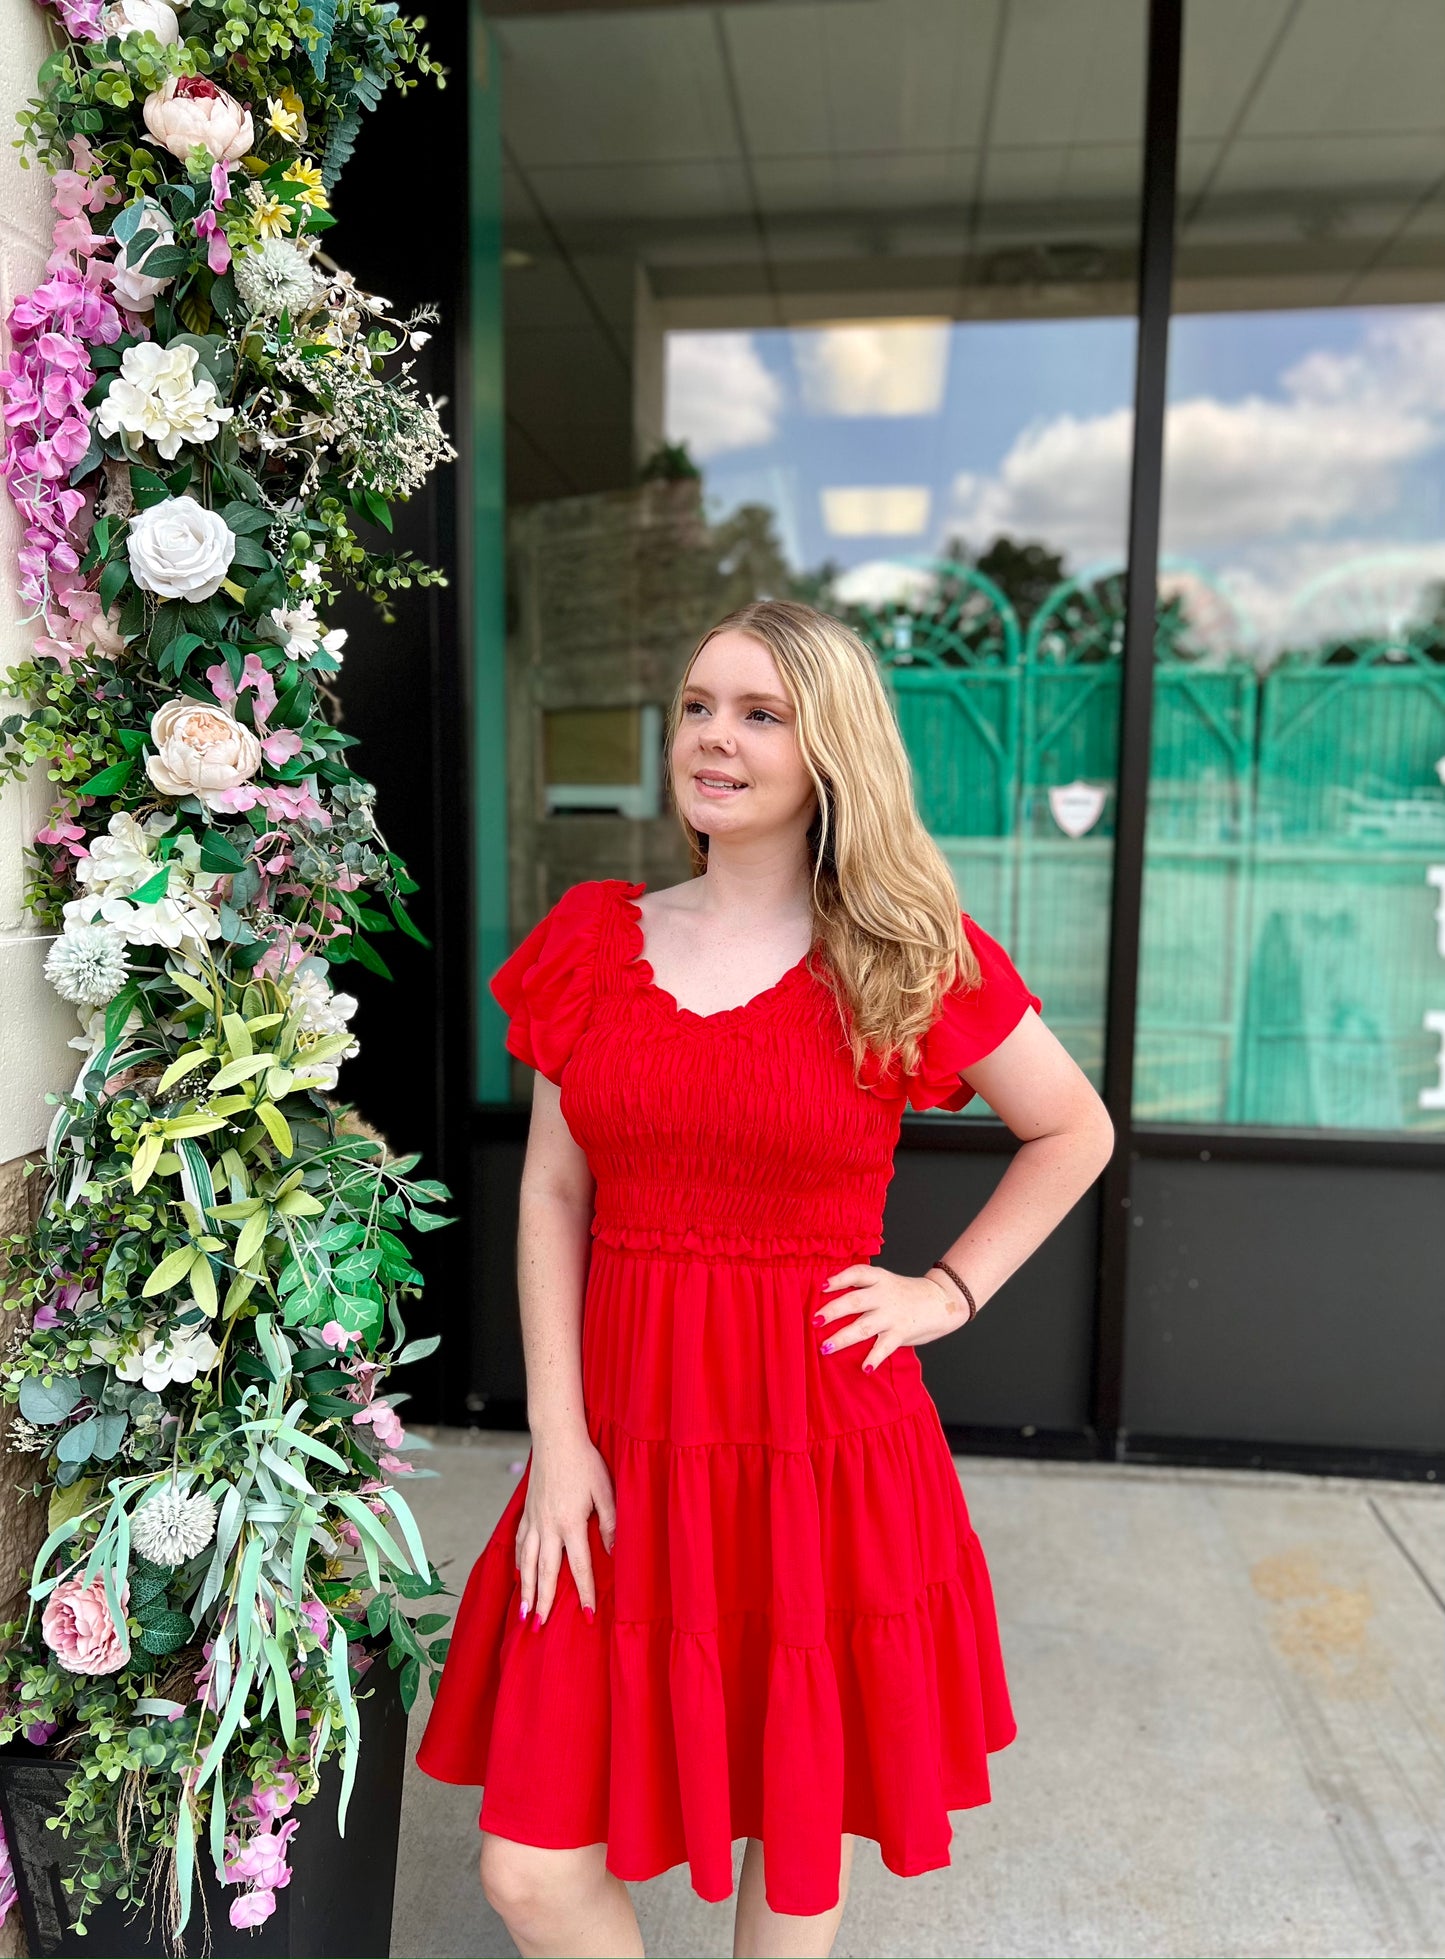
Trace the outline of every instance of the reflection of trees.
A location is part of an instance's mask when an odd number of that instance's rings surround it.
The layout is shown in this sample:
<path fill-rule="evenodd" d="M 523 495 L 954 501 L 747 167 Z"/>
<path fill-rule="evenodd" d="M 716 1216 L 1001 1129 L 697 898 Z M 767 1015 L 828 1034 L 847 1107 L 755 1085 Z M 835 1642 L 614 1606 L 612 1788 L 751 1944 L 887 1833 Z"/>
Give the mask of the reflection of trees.
<path fill-rule="evenodd" d="M 998 586 L 1014 607 L 1022 627 L 1026 630 L 1033 616 L 1066 577 L 1063 558 L 1041 542 L 1016 540 L 1000 534 L 985 551 L 971 559 L 962 541 L 951 541 L 943 555 L 948 559 L 971 565 Z"/>

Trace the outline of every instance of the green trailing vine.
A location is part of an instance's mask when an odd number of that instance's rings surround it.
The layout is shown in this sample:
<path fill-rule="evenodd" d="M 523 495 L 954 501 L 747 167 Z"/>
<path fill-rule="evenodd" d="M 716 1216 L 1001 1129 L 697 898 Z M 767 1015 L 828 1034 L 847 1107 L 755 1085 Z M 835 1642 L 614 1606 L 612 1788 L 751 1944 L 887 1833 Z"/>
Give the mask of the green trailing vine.
<path fill-rule="evenodd" d="M 454 449 L 410 368 L 433 313 L 394 318 L 323 251 L 333 192 L 363 121 L 387 92 L 443 79 L 410 20 L 376 0 L 56 0 L 68 37 L 46 60 L 20 128 L 24 155 L 51 173 L 56 245 L 44 280 L 11 309 L 3 474 L 23 527 L 18 587 L 35 620 L 35 651 L 10 672 L 0 777 L 43 771 L 54 803 L 36 841 L 26 904 L 52 937 L 45 972 L 78 1013 L 76 1079 L 54 1102 L 36 1225 L 5 1240 L 4 1303 L 28 1322 L 0 1377 L 8 1447 L 31 1457 L 48 1527 L 0 1655 L 0 1741 L 23 1735 L 76 1767 L 54 1822 L 68 1840 L 66 1886 L 79 1924 L 102 1895 L 160 1904 L 173 1942 L 187 1926 L 201 1856 L 233 1887 L 232 1923 L 262 1924 L 290 1876 L 285 1849 L 327 1761 L 339 1759 L 344 1820 L 371 1669 L 394 1668 L 407 1706 L 445 1658 L 445 1613 L 415 1609 L 443 1590 L 399 1484 L 418 1474 L 390 1375 L 437 1344 L 408 1338 L 402 1308 L 422 1289 L 410 1242 L 444 1223 L 447 1190 L 387 1147 L 336 1094 L 357 1001 L 336 984 L 349 961 L 388 975 L 378 938 L 398 930 L 426 943 L 406 906 L 417 886 L 385 839 L 334 712 L 346 636 L 326 615 L 345 589 L 366 594 L 384 623 L 398 592 L 442 574 L 371 539 Z"/>

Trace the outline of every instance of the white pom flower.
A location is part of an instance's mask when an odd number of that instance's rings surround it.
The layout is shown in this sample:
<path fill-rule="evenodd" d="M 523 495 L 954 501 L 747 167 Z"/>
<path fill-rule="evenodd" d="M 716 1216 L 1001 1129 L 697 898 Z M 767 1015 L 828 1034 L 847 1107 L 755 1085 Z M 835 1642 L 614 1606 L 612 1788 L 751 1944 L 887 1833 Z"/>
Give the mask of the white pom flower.
<path fill-rule="evenodd" d="M 255 250 L 239 254 L 233 262 L 233 277 L 238 294 L 253 316 L 276 319 L 285 310 L 295 315 L 320 295 L 321 285 L 306 255 L 293 244 L 281 239 L 267 239 Z"/>
<path fill-rule="evenodd" d="M 124 984 L 129 971 L 125 936 L 112 925 L 104 923 L 88 924 L 72 923 L 51 945 L 44 964 L 44 974 L 61 997 L 78 1006 L 100 1007 L 112 1000 Z"/>
<path fill-rule="evenodd" d="M 186 1494 L 168 1481 L 131 1518 L 131 1543 L 136 1552 L 154 1564 L 171 1567 L 185 1563 L 211 1543 L 216 1527 L 216 1507 L 205 1493 Z"/>

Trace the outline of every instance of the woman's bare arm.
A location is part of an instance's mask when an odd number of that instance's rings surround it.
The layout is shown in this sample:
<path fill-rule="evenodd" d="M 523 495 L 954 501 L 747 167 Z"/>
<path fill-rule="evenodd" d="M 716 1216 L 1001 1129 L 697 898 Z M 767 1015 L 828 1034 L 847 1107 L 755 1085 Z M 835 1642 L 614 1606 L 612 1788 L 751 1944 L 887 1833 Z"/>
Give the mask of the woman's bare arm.
<path fill-rule="evenodd" d="M 560 1089 L 538 1071 L 535 1075 L 529 1133 L 520 1189 L 517 1272 L 526 1373 L 528 1418 L 533 1437 L 559 1438 L 586 1431 L 581 1378 L 581 1322 L 595 1187 L 587 1160 L 560 1112 Z"/>
<path fill-rule="evenodd" d="M 597 1598 L 586 1526 L 595 1509 L 603 1545 L 610 1555 L 615 1534 L 615 1506 L 610 1471 L 589 1436 L 582 1391 L 581 1332 L 589 1255 L 594 1186 L 587 1160 L 562 1118 L 559 1088 L 538 1072 L 535 1079 L 528 1143 L 521 1184 L 517 1265 L 532 1455 L 527 1496 L 516 1539 L 522 1615 L 540 1626 L 550 1613 L 564 1554 L 571 1567 L 583 1610 L 590 1617 Z"/>
<path fill-rule="evenodd" d="M 980 1308 L 1046 1239 L 1098 1177 L 1112 1153 L 1114 1130 L 1104 1103 L 1072 1056 L 1040 1017 L 1030 1009 L 999 1046 L 964 1073 L 964 1077 L 1022 1142 L 990 1197 L 954 1244 L 938 1253 L 963 1274 Z"/>

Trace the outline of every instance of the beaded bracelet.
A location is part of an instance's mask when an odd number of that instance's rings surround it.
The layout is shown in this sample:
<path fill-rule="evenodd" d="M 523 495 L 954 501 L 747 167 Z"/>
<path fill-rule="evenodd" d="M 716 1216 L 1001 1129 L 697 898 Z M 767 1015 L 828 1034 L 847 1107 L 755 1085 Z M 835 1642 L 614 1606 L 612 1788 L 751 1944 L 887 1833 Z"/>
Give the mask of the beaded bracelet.
<path fill-rule="evenodd" d="M 962 1292 L 968 1304 L 969 1311 L 966 1320 L 971 1321 L 978 1309 L 973 1295 L 969 1287 L 955 1271 L 942 1259 L 934 1261 L 930 1269 L 942 1269 Z"/>

